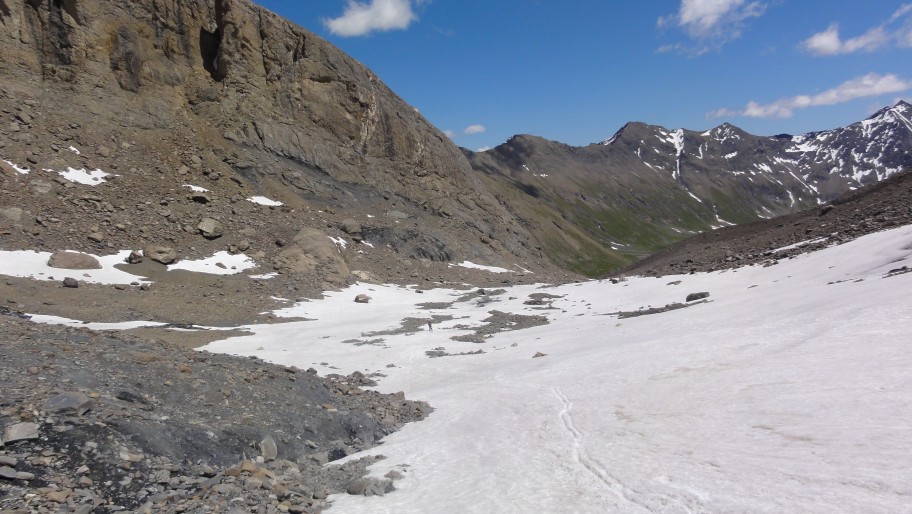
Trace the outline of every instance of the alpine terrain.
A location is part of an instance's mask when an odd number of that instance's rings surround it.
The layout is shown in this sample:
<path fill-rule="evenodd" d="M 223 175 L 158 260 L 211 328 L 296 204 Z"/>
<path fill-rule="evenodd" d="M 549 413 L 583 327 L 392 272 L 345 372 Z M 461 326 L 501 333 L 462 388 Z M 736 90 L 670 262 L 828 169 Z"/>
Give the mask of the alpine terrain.
<path fill-rule="evenodd" d="M 759 137 L 726 123 L 704 133 L 629 122 L 605 142 L 577 148 L 531 136 L 516 136 L 492 150 L 479 153 L 464 152 L 500 199 L 540 241 L 551 261 L 586 275 L 604 274 L 693 234 L 711 229 L 778 216 L 830 201 L 848 191 L 877 182 L 912 166 L 912 105 L 902 100 L 862 121 L 842 128 L 793 136 Z"/>
<path fill-rule="evenodd" d="M 847 127 L 799 135 L 753 136 L 727 123 L 703 133 L 630 122 L 605 142 L 578 148 L 523 134 L 483 153 L 461 149 L 364 66 L 320 37 L 246 0 L 0 0 L 0 511 L 14 513 L 293 512 L 898 512 L 908 510 L 909 498 L 912 300 L 912 106 L 901 101 Z"/>

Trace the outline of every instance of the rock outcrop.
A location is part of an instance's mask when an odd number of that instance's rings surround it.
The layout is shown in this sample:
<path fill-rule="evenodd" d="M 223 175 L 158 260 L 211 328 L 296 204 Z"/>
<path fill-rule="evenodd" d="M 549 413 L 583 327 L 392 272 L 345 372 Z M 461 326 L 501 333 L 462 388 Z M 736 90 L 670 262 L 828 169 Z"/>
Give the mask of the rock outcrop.
<path fill-rule="evenodd" d="M 364 225 L 367 213 L 402 212 L 413 222 L 407 225 L 423 237 L 448 241 L 447 256 L 497 262 L 536 258 L 528 234 L 477 180 L 465 156 L 450 140 L 389 89 L 373 72 L 314 34 L 246 0 L 142 0 L 126 2 L 99 0 L 5 2 L 0 5 L 0 103 L 20 106 L 0 128 L 12 143 L 0 150 L 0 156 L 16 163 L 34 162 L 36 168 L 116 167 L 133 173 L 119 173 L 118 180 L 137 191 L 137 196 L 164 197 L 169 191 L 146 175 L 157 172 L 170 180 L 169 187 L 199 176 L 215 186 L 202 193 L 207 214 L 219 219 L 238 190 L 268 191 L 288 200 L 285 212 L 314 211 L 340 213 L 339 219 L 355 217 Z M 159 212 L 178 230 L 189 224 L 170 204 Z M 176 245 L 182 253 L 199 231 L 180 230 L 162 235 L 181 238 Z M 374 228 L 391 229 L 400 221 L 378 216 Z M 103 239 L 86 243 L 119 244 L 107 232 Z M 300 228 L 312 219 L 302 215 L 291 220 Z M 35 180 L 11 170 L 10 180 Z M 71 143 L 83 153 L 74 155 L 65 150 Z M 40 186 L 49 192 L 57 187 L 50 183 Z"/>

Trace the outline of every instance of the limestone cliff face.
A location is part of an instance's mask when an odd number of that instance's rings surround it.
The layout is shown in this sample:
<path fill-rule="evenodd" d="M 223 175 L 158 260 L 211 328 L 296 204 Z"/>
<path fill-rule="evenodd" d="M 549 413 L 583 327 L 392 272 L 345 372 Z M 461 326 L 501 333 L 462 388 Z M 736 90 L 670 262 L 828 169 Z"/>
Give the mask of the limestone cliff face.
<path fill-rule="evenodd" d="M 422 221 L 424 235 L 445 244 L 451 256 L 537 255 L 528 243 L 529 234 L 519 227 L 512 216 L 474 180 L 470 165 L 458 148 L 381 82 L 370 70 L 313 34 L 246 0 L 0 0 L 0 75 L 8 95 L 39 96 L 45 108 L 61 109 L 67 119 L 79 116 L 100 140 L 143 131 L 160 134 L 162 144 L 198 145 L 207 166 L 236 173 L 246 181 L 278 183 L 292 189 L 305 200 L 341 208 L 370 206 L 381 211 L 386 205 Z M 153 137 L 146 152 L 169 163 L 173 154 L 167 146 L 156 148 Z"/>

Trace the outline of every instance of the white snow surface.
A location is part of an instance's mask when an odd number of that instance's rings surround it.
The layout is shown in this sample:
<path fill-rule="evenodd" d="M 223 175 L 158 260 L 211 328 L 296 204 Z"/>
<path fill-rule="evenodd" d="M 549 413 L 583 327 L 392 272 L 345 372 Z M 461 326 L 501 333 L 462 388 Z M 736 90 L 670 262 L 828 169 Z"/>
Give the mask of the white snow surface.
<path fill-rule="evenodd" d="M 90 186 L 95 186 L 108 181 L 104 178 L 112 175 L 99 169 L 97 169 L 90 171 L 84 168 L 80 169 L 69 167 L 64 171 L 56 172 L 61 176 L 68 181 Z M 54 170 L 44 170 L 51 172 Z"/>
<path fill-rule="evenodd" d="M 89 283 L 106 284 L 111 285 L 150 282 L 142 278 L 115 268 L 115 264 L 124 264 L 131 250 L 125 250 L 113 255 L 105 256 L 93 256 L 101 263 L 102 269 L 88 270 L 75 270 L 54 268 L 47 265 L 52 252 L 38 252 L 29 250 L 13 251 L 6 251 L 0 250 L 0 275 L 29 278 L 41 280 L 62 280 L 66 277 L 71 277 Z"/>
<path fill-rule="evenodd" d="M 233 275 L 257 267 L 257 264 L 249 257 L 242 253 L 236 254 L 232 254 L 226 251 L 220 251 L 207 258 L 195 260 L 181 260 L 174 264 L 168 266 L 168 271 L 177 270 L 181 270 L 218 275 Z"/>
<path fill-rule="evenodd" d="M 515 286 L 483 303 L 457 302 L 447 309 L 421 310 L 419 302 L 452 302 L 466 292 L 437 289 L 420 294 L 408 288 L 362 284 L 278 311 L 279 316 L 301 316 L 314 320 L 247 327 L 254 334 L 211 343 L 206 350 L 258 357 L 323 373 L 382 372 L 377 389 L 386 392 L 404 391 L 409 398 L 427 400 L 436 409 L 426 420 L 410 424 L 367 453 L 388 456 L 370 468 L 375 477 L 397 469 L 406 477 L 396 482 L 397 490 L 383 497 L 333 496 L 334 511 L 349 513 L 498 512 L 908 512 L 912 488 L 908 464 L 912 463 L 912 295 L 912 273 L 884 277 L 888 270 L 912 264 L 912 227 L 906 226 L 763 267 L 703 274 L 630 279 L 616 284 L 594 281 L 554 287 Z M 466 333 L 463 325 L 477 326 L 493 311 L 548 316 L 549 325 L 495 335 L 481 344 L 455 342 L 449 337 Z M 413 334 L 383 335 L 383 346 L 342 344 L 346 339 L 368 337 L 369 332 L 397 328 L 405 317 L 429 318 L 434 314 L 451 314 L 454 318 Z M 611 313 L 682 302 L 689 292 L 710 291 L 709 302 L 678 310 L 621 320 Z M 560 295 L 548 310 L 522 304 L 534 291 Z M 485 354 L 428 359 L 424 351 L 442 346 L 451 354 L 481 349 Z M 370 304 L 352 303 L 359 292 L 373 297 Z"/>
<path fill-rule="evenodd" d="M 253 203 L 266 206 L 271 206 L 275 207 L 284 205 L 282 202 L 270 199 L 266 197 L 262 196 L 254 196 L 246 199 Z"/>
<path fill-rule="evenodd" d="M 87 322 L 49 315 L 45 315 L 29 314 L 30 320 L 34 322 L 52 325 L 62 325 L 74 327 L 82 327 L 94 330 L 108 331 L 117 330 L 126 330 L 138 328 L 165 326 L 167 324 L 162 322 L 144 321 L 110 322 Z"/>
<path fill-rule="evenodd" d="M 21 167 L 11 161 L 3 159 L 3 163 L 4 162 L 14 169 L 17 173 L 22 174 L 29 174 L 30 170 L 29 168 Z"/>
<path fill-rule="evenodd" d="M 475 269 L 487 271 L 493 273 L 511 273 L 514 271 L 499 267 L 483 265 L 474 263 L 470 261 L 466 260 L 461 263 L 457 264 L 450 264 L 450 267 L 456 266 L 471 269 Z"/>
<path fill-rule="evenodd" d="M 183 187 L 188 188 L 194 192 L 205 193 L 205 192 L 209 192 L 209 190 L 203 187 L 190 184 L 184 184 Z"/>

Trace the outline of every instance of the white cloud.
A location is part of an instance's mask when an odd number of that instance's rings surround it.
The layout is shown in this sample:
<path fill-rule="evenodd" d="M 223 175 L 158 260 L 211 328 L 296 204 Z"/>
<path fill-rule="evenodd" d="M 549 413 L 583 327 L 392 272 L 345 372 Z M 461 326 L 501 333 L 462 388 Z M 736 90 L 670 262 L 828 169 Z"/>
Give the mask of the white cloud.
<path fill-rule="evenodd" d="M 893 23 L 911 13 L 912 13 L 912 3 L 907 4 L 903 4 L 892 16 L 889 21 L 889 23 Z"/>
<path fill-rule="evenodd" d="M 372 32 L 394 30 L 407 28 L 417 17 L 413 10 L 411 0 L 372 0 L 368 3 L 364 3 L 354 0 L 348 0 L 348 4 L 342 16 L 332 19 L 323 20 L 324 24 L 333 34 L 346 37 L 367 35 Z M 419 4 L 429 0 L 414 0 Z"/>
<path fill-rule="evenodd" d="M 912 89 L 912 81 L 903 79 L 893 74 L 881 75 L 874 73 L 869 74 L 849 80 L 833 88 L 814 95 L 802 95 L 780 100 L 767 104 L 761 104 L 751 100 L 744 108 L 739 110 L 721 109 L 707 114 L 708 119 L 739 116 L 762 118 L 776 117 L 781 118 L 787 118 L 792 116 L 795 110 L 818 106 L 838 104 L 861 98 L 896 93 L 901 93 Z"/>
<path fill-rule="evenodd" d="M 912 4 L 905 4 L 896 10 L 888 21 L 868 30 L 861 35 L 844 40 L 840 36 L 838 24 L 833 23 L 824 31 L 814 34 L 800 44 L 799 46 L 815 56 L 830 56 L 848 54 L 860 52 L 871 52 L 889 45 L 894 42 L 900 46 L 912 46 L 912 28 L 907 24 L 903 27 L 896 29 L 889 27 L 912 14 Z"/>
<path fill-rule="evenodd" d="M 838 24 L 832 24 L 827 30 L 813 35 L 803 42 L 801 46 L 814 55 L 824 56 L 846 54 L 864 51 L 869 52 L 876 50 L 889 42 L 890 38 L 886 30 L 882 27 L 874 27 L 863 34 L 843 41 L 840 36 Z"/>
<path fill-rule="evenodd" d="M 907 47 L 912 47 L 912 27 L 908 27 L 902 31 L 898 35 L 898 42 L 900 46 Z"/>
<path fill-rule="evenodd" d="M 491 149 L 492 148 L 488 146 L 484 146 L 477 149 L 476 152 L 481 153 L 481 152 L 485 152 Z"/>
<path fill-rule="evenodd" d="M 443 132 L 448 138 L 453 139 L 456 137 L 456 133 L 454 131 L 447 129 L 448 130 L 444 130 Z"/>
<path fill-rule="evenodd" d="M 463 132 L 468 135 L 478 134 L 486 132 L 486 126 L 479 124 L 474 124 L 465 128 Z"/>
<path fill-rule="evenodd" d="M 658 27 L 676 26 L 683 30 L 686 35 L 699 43 L 695 47 L 689 47 L 679 44 L 663 46 L 660 51 L 678 50 L 697 55 L 719 47 L 732 40 L 739 38 L 746 21 L 751 18 L 762 16 L 767 8 L 766 2 L 742 0 L 681 0 L 681 4 L 677 13 L 658 18 Z"/>

